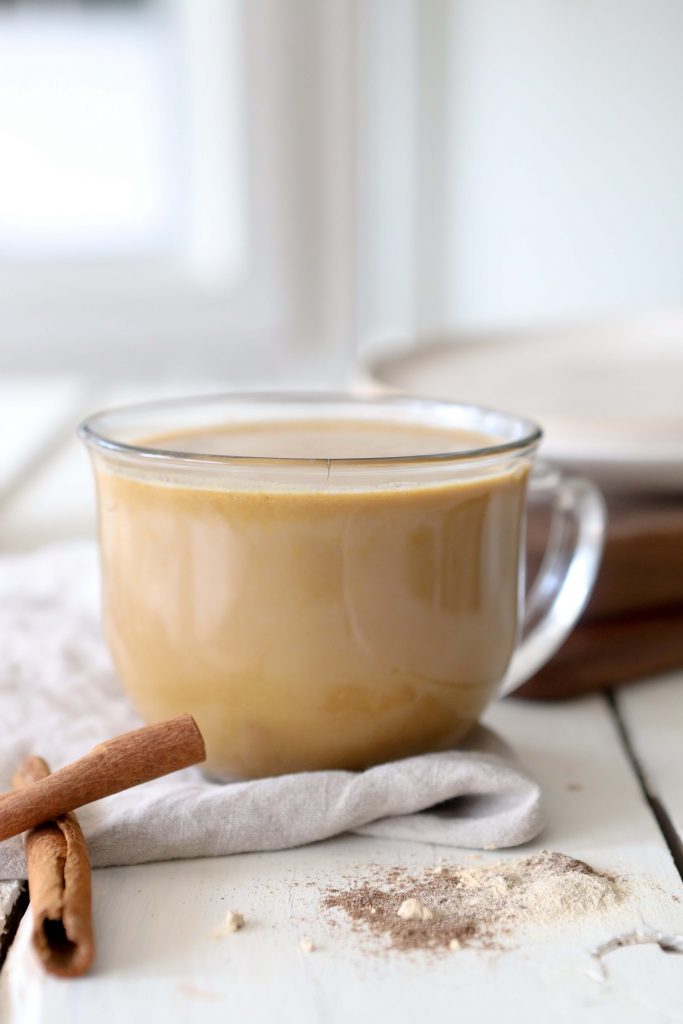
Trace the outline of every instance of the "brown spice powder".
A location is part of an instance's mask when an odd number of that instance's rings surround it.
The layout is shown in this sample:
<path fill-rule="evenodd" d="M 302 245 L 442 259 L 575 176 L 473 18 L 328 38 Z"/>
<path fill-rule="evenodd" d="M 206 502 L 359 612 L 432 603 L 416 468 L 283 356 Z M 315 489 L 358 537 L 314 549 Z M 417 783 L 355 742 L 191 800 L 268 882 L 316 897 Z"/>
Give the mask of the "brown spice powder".
<path fill-rule="evenodd" d="M 322 907 L 327 910 L 340 910 L 347 915 L 354 930 L 388 942 L 390 948 L 403 951 L 418 950 L 446 951 L 468 947 L 483 948 L 501 948 L 501 942 L 517 928 L 580 919 L 590 914 L 600 914 L 617 905 L 624 895 L 617 879 L 594 869 L 584 862 L 557 852 L 544 851 L 537 855 L 483 867 L 435 866 L 413 876 L 401 868 L 378 869 L 378 877 L 343 888 L 329 888 L 323 894 Z M 432 914 L 426 918 L 400 916 L 398 910 L 409 900 L 416 900 Z"/>

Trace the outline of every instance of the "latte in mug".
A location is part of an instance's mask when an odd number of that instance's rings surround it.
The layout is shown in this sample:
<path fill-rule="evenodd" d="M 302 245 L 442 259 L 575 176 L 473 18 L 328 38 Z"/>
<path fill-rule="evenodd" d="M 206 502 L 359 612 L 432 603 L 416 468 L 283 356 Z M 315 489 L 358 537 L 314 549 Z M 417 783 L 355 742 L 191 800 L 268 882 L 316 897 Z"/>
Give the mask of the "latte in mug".
<path fill-rule="evenodd" d="M 309 486 L 221 479 L 220 473 L 189 482 L 163 472 L 151 477 L 112 465 L 98 466 L 106 632 L 120 676 L 143 717 L 153 720 L 190 710 L 201 728 L 208 749 L 207 771 L 221 777 L 254 777 L 321 768 L 359 769 L 384 761 L 453 745 L 474 725 L 504 673 L 516 641 L 518 566 L 528 464 L 517 464 L 468 478 L 383 486 L 381 476 L 350 478 L 337 487 L 332 474 Z M 496 439 L 478 433 L 384 421 L 295 420 L 285 423 L 260 422 L 142 439 L 143 446 L 185 453 L 312 460 L 410 457 L 491 447 Z"/>

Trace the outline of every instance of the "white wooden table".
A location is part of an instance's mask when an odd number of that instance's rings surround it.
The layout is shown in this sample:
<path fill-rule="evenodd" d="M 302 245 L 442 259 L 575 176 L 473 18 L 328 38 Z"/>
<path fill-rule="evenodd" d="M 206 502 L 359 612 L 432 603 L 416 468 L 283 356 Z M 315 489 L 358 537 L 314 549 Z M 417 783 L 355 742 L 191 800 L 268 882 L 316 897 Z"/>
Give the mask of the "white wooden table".
<path fill-rule="evenodd" d="M 467 860 L 467 851 L 349 836 L 293 851 L 97 871 L 93 879 L 98 956 L 92 974 L 73 983 L 47 978 L 35 963 L 29 943 L 30 915 L 21 883 L 0 883 L 0 924 L 4 962 L 0 974 L 0 1021 L 10 1024 L 88 1024 L 124 1020 L 221 1022 L 235 1020 L 293 1022 L 458 1021 L 643 1023 L 683 1021 L 683 956 L 660 948 L 683 949 L 683 673 L 627 688 L 612 702 L 601 695 L 557 706 L 506 701 L 491 709 L 487 720 L 509 740 L 546 792 L 549 825 L 539 840 L 520 851 L 484 854 L 479 863 L 547 848 L 580 857 L 596 867 L 627 874 L 634 890 L 618 920 L 555 928 L 507 953 L 462 950 L 440 958 L 399 953 L 370 957 L 342 924 L 332 929 L 319 907 L 319 888 L 361 875 L 367 863 L 421 867 L 443 857 L 455 864 Z M 56 539 L 93 533 L 93 504 L 88 464 L 71 432 L 84 409 L 145 393 L 143 388 L 95 393 L 79 381 L 0 381 L 0 437 L 5 455 L 0 471 L 0 551 L 29 549 Z M 213 935 L 229 907 L 242 911 L 248 924 L 239 934 L 217 939 Z M 303 934 L 314 940 L 315 951 L 305 954 L 298 945 Z M 613 948 L 599 957 L 595 951 L 613 940 Z M 165 391 L 197 390 L 169 385 Z"/>

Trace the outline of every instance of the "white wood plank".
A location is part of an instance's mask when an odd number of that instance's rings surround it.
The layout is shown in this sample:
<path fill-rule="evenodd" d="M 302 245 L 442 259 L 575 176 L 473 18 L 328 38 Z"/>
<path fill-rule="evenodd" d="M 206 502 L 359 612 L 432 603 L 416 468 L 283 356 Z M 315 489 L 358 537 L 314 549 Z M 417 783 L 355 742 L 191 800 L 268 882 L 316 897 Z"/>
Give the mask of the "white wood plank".
<path fill-rule="evenodd" d="M 105 389 L 93 387 L 80 393 L 78 403 L 64 404 L 64 420 L 59 444 L 50 451 L 46 451 L 42 462 L 0 502 L 0 551 L 19 552 L 62 540 L 94 536 L 96 527 L 94 486 L 88 455 L 76 435 L 77 425 L 85 415 L 97 409 L 182 394 L 197 394 L 216 391 L 216 383 L 184 382 L 169 380 L 142 384 L 119 383 Z M 48 417 L 40 422 L 40 410 L 35 402 L 32 413 L 37 423 L 42 423 L 40 437 L 48 437 L 53 419 L 48 402 Z M 53 395 L 49 378 L 35 384 L 35 394 Z M 10 440 L 9 451 L 14 452 L 14 441 Z"/>
<path fill-rule="evenodd" d="M 95 493 L 88 456 L 72 430 L 71 434 L 31 477 L 0 504 L 0 550 L 7 552 L 27 551 L 57 541 L 95 535 Z"/>
<path fill-rule="evenodd" d="M 26 377 L 2 376 L 0 380 L 0 440 L 2 444 L 2 458 L 0 462 L 0 499 L 14 488 L 20 480 L 58 445 L 64 437 L 84 392 L 84 382 L 76 376 Z"/>
<path fill-rule="evenodd" d="M 624 911 L 609 920 L 548 930 L 517 950 L 501 953 L 463 951 L 438 959 L 398 954 L 367 956 L 346 927 L 332 928 L 319 908 L 318 886 L 333 885 L 341 876 L 360 877 L 368 862 L 424 866 L 440 855 L 457 862 L 467 857 L 464 851 L 347 836 L 294 851 L 98 871 L 95 877 L 95 912 L 99 951 L 94 974 L 73 984 L 43 977 L 28 948 L 29 919 L 24 920 L 0 981 L 0 1014 L 8 1024 L 91 1024 L 146 1017 L 167 1022 L 242 1020 L 296 1022 L 416 1022 L 457 1019 L 487 1021 L 622 1024 L 678 1020 L 683 992 L 683 959 L 651 946 L 630 947 L 606 955 L 604 976 L 592 953 L 601 942 L 640 928 L 683 933 L 683 905 L 673 899 L 681 883 L 620 743 L 611 713 L 600 698 L 558 707 L 507 702 L 494 708 L 488 718 L 513 744 L 543 785 L 548 801 L 548 828 L 539 841 L 519 851 L 483 855 L 488 858 L 511 857 L 545 847 L 582 857 L 595 866 L 628 874 L 634 891 Z M 217 941 L 212 934 L 229 907 L 242 911 L 248 922 L 245 930 Z M 302 953 L 297 942 L 304 933 L 316 942 L 315 953 Z"/>
<path fill-rule="evenodd" d="M 683 672 L 677 672 L 621 689 L 615 693 L 616 706 L 630 743 L 642 771 L 649 793 L 659 801 L 667 815 L 682 845 L 683 843 Z"/>

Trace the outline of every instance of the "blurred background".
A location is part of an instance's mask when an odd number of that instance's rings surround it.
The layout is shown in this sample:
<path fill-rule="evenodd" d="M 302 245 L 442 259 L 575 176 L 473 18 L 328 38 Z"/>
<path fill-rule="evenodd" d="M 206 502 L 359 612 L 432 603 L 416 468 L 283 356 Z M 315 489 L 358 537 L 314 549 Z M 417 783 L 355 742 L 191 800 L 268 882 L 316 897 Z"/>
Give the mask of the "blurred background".
<path fill-rule="evenodd" d="M 156 376 L 163 371 L 217 374 L 225 383 L 254 377 L 332 379 L 344 373 L 355 351 L 436 334 L 571 323 L 681 305 L 683 297 L 683 67 L 680 60 L 683 7 L 677 0 L 515 0 L 60 0 L 0 2 L 0 368 L 6 372 L 42 370 Z"/>
<path fill-rule="evenodd" d="M 610 495 L 610 538 L 592 621 L 600 627 L 578 658 L 595 666 L 595 651 L 621 652 L 620 674 L 683 662 L 683 67 L 683 4 L 675 0 L 225 0 L 0 0 L 0 491 L 0 549 L 26 550 L 55 539 L 92 535 L 94 518 L 87 464 L 73 437 L 74 424 L 90 409 L 141 397 L 253 386 L 385 386 L 497 405 L 540 418 L 547 430 L 546 454 L 592 475 Z"/>

